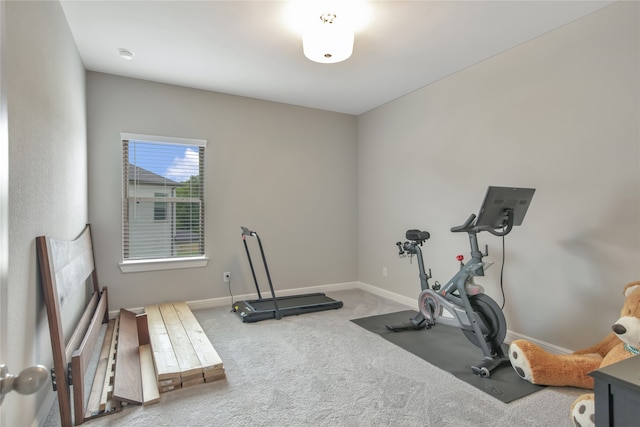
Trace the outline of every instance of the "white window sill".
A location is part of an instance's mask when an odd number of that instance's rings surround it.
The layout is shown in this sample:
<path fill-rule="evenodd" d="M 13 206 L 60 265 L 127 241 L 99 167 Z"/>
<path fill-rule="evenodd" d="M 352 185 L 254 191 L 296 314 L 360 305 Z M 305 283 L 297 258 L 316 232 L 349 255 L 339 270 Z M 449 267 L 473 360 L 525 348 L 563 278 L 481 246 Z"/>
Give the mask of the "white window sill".
<path fill-rule="evenodd" d="M 193 268 L 204 267 L 207 265 L 209 258 L 205 256 L 200 257 L 193 257 L 183 258 L 167 259 L 135 260 L 123 261 L 119 263 L 120 270 L 124 273 L 167 270 L 174 269 Z"/>

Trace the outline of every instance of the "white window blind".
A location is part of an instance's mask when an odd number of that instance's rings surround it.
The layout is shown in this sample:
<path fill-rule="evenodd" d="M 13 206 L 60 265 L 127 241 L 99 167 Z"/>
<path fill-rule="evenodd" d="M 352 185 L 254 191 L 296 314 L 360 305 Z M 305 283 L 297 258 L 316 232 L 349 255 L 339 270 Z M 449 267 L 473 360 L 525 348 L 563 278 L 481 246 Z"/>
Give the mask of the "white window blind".
<path fill-rule="evenodd" d="M 123 261 L 168 259 L 204 256 L 204 153 L 207 141 L 199 140 L 129 134 L 122 134 L 123 150 L 123 201 L 122 205 L 123 241 Z"/>

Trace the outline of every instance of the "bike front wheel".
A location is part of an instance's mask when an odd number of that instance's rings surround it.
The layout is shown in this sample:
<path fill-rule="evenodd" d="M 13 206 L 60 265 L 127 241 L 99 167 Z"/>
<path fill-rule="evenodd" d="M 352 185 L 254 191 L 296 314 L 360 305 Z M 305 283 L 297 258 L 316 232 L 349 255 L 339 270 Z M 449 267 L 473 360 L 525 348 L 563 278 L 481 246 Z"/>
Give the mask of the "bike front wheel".
<path fill-rule="evenodd" d="M 476 313 L 481 317 L 488 329 L 487 334 L 482 339 L 488 343 L 492 352 L 496 352 L 498 348 L 502 345 L 506 336 L 507 328 L 506 321 L 503 313 L 498 304 L 486 294 L 482 293 L 468 297 L 475 314 Z M 473 330 L 462 329 L 464 334 L 471 343 L 481 348 L 479 338 Z"/>

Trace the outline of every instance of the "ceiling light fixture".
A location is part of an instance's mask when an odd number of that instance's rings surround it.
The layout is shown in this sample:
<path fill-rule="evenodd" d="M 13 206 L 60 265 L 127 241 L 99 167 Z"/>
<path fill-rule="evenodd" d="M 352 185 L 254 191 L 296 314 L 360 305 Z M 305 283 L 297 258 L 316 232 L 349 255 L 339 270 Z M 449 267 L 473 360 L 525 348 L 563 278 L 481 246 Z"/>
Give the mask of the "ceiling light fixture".
<path fill-rule="evenodd" d="M 305 56 L 312 61 L 320 63 L 335 63 L 343 61 L 347 59 L 352 55 L 354 40 L 354 32 L 341 23 L 335 13 L 326 13 L 319 16 L 319 21 L 315 24 L 310 26 L 303 34 L 303 51 Z"/>
<path fill-rule="evenodd" d="M 353 52 L 355 33 L 362 29 L 368 22 L 370 17 L 370 8 L 365 0 L 290 0 L 285 13 L 285 17 L 290 27 L 302 35 L 303 53 L 308 59 L 320 63 L 335 63 L 343 61 L 349 58 Z"/>
<path fill-rule="evenodd" d="M 127 60 L 131 60 L 134 58 L 135 54 L 135 53 L 130 50 L 122 48 L 118 49 L 118 51 L 121 58 Z"/>

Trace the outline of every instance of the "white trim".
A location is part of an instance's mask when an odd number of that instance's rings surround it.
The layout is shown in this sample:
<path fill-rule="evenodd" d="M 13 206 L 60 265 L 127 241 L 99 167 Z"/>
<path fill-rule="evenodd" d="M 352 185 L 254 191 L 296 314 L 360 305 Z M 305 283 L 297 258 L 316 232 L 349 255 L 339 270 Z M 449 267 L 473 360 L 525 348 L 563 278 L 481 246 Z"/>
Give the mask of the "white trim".
<path fill-rule="evenodd" d="M 45 425 L 45 424 L 54 405 L 57 401 L 57 392 L 53 391 L 51 386 L 48 384 L 47 386 L 48 392 L 44 401 L 40 406 L 35 418 L 32 423 L 30 427 L 37 427 Z"/>
<path fill-rule="evenodd" d="M 291 289 L 276 291 L 276 296 L 287 296 L 305 293 L 326 292 L 326 293 L 345 290 L 355 289 L 359 288 L 359 282 L 348 282 L 344 283 L 313 286 L 302 288 Z M 230 295 L 226 297 L 222 297 L 198 300 L 187 301 L 187 305 L 193 310 L 221 307 L 227 306 L 231 309 L 232 299 Z M 233 301 L 245 300 L 258 298 L 257 292 L 252 294 L 233 295 Z M 137 307 L 133 308 L 126 309 L 139 314 L 144 312 L 144 307 Z M 118 315 L 119 310 L 113 310 L 109 312 L 109 318 L 112 319 Z"/>
<path fill-rule="evenodd" d="M 417 299 L 410 298 L 363 282 L 346 282 L 344 283 L 314 286 L 309 287 L 277 291 L 277 296 L 286 296 L 304 293 L 323 292 L 327 293 L 331 292 L 355 289 L 359 289 L 404 305 L 411 309 L 417 309 Z M 514 340 L 519 339 L 526 339 L 540 346 L 547 351 L 558 354 L 571 354 L 571 350 L 564 348 L 536 339 L 508 330 L 504 343 L 510 343 Z M 227 306 L 231 308 L 232 298 L 229 296 L 201 300 L 187 301 L 187 305 L 193 310 L 204 309 Z M 233 300 L 237 301 L 249 299 L 257 299 L 257 293 L 252 294 L 234 295 Z M 127 309 L 138 314 L 144 312 L 144 307 L 139 307 Z M 118 315 L 119 311 L 109 311 L 109 317 L 114 318 Z"/>
<path fill-rule="evenodd" d="M 373 294 L 393 301 L 407 306 L 408 308 L 416 310 L 418 309 L 418 295 L 414 298 L 407 297 L 384 289 L 380 288 L 361 282 L 357 282 L 358 284 L 357 288 L 368 292 Z"/>
<path fill-rule="evenodd" d="M 194 268 L 204 267 L 208 264 L 209 258 L 205 256 L 200 257 L 170 258 L 161 259 L 139 260 L 126 260 L 119 263 L 119 266 L 122 273 L 127 273 L 151 271 L 169 270 L 173 269 Z"/>
<path fill-rule="evenodd" d="M 417 297 L 414 299 L 383 289 L 362 282 L 358 282 L 357 288 L 361 289 L 379 296 L 405 305 L 413 309 L 417 309 Z M 547 351 L 552 353 L 563 354 L 569 354 L 573 351 L 552 344 L 526 336 L 510 330 L 507 330 L 505 339 L 505 343 L 510 343 L 517 339 L 525 339 L 538 345 Z"/>
<path fill-rule="evenodd" d="M 177 137 L 172 137 L 152 135 L 122 132 L 120 135 L 121 140 L 126 141 L 130 140 L 137 141 L 150 142 L 157 143 L 190 145 L 204 147 L 206 148 L 207 144 L 207 140 L 200 139 L 196 139 Z"/>
<path fill-rule="evenodd" d="M 520 339 L 524 339 L 538 345 L 548 352 L 558 354 L 570 354 L 574 351 L 561 347 L 521 334 L 508 330 L 505 339 L 505 343 L 510 343 L 515 340 Z"/>

